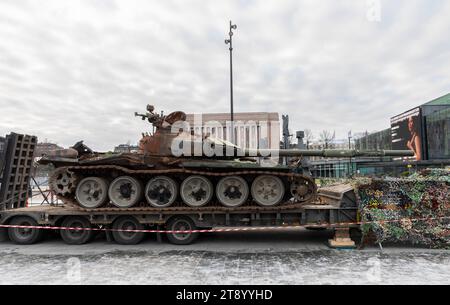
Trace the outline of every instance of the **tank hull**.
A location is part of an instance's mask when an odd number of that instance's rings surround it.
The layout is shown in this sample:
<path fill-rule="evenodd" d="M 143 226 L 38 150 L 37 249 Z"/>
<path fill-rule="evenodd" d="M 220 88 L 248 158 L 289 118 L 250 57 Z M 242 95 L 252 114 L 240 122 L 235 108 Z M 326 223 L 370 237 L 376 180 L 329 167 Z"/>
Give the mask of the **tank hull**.
<path fill-rule="evenodd" d="M 296 173 L 286 166 L 265 167 L 250 161 L 217 160 L 181 158 L 157 158 L 142 154 L 125 155 L 91 159 L 60 167 L 51 175 L 50 184 L 53 191 L 65 202 L 79 205 L 84 208 L 128 208 L 133 207 L 166 208 L 174 207 L 195 208 L 225 207 L 231 209 L 241 207 L 263 207 L 297 203 L 304 204 L 313 202 L 317 195 L 317 189 L 313 179 L 307 176 Z M 132 188 L 136 185 L 137 198 L 121 205 L 116 199 L 124 196 L 121 187 L 114 184 L 120 177 L 128 179 Z M 97 191 L 104 193 L 108 192 L 108 196 L 103 200 L 91 205 L 89 201 L 89 194 Z M 80 184 L 90 177 L 93 183 L 104 183 L 106 188 L 93 189 L 89 187 L 88 180 L 84 191 Z M 71 180 L 68 188 L 65 180 Z"/>

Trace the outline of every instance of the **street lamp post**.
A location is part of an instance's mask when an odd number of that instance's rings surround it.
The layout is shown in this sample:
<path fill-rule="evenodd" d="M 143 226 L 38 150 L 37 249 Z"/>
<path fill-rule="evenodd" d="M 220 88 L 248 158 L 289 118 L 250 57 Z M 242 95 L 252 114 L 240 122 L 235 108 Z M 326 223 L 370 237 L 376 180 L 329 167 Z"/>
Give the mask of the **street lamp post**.
<path fill-rule="evenodd" d="M 352 157 L 349 157 L 349 158 L 348 175 L 352 175 L 353 168 L 352 167 Z M 350 151 L 351 148 L 351 142 L 352 134 L 351 129 L 348 133 L 348 147 Z"/>
<path fill-rule="evenodd" d="M 229 44 L 230 58 L 230 110 L 231 118 L 230 116 L 231 122 L 231 143 L 235 144 L 234 133 L 234 121 L 233 100 L 233 80 L 232 59 L 232 49 L 233 51 L 232 42 L 233 30 L 237 29 L 237 25 L 233 25 L 231 20 L 230 19 L 229 26 L 229 39 L 226 39 L 224 43 Z"/>

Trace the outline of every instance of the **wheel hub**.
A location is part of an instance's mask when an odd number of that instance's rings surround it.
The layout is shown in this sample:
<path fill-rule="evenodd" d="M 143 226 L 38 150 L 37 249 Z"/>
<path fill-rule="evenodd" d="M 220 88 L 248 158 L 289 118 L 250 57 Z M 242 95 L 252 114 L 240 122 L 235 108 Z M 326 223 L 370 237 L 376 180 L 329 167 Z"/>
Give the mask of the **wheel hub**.
<path fill-rule="evenodd" d="M 276 176 L 270 175 L 263 175 L 257 177 L 254 181 L 252 185 L 252 195 L 254 200 L 259 204 L 263 206 L 273 206 L 279 203 L 282 199 L 284 195 L 284 185 L 281 179 Z"/>
<path fill-rule="evenodd" d="M 201 200 L 206 197 L 206 191 L 202 189 L 198 188 L 196 188 L 191 192 L 191 196 L 197 201 L 201 201 Z"/>
<path fill-rule="evenodd" d="M 132 191 L 132 187 L 130 183 L 124 183 L 120 185 L 119 190 L 120 188 L 120 193 L 123 198 L 125 198 L 129 199 L 131 197 Z"/>
<path fill-rule="evenodd" d="M 165 203 L 169 202 L 169 201 L 172 196 L 172 194 L 169 189 L 163 186 L 157 186 L 149 191 L 148 193 L 150 198 L 157 201 L 161 203 Z"/>
<path fill-rule="evenodd" d="M 182 199 L 187 205 L 197 207 L 205 205 L 209 202 L 213 195 L 213 186 L 211 182 L 206 178 L 202 176 L 195 176 L 190 176 L 184 180 L 181 186 L 180 190 L 180 194 Z"/>
<path fill-rule="evenodd" d="M 183 221 L 181 221 L 172 226 L 174 227 L 174 231 L 186 231 L 190 230 L 190 226 Z M 191 233 L 187 232 L 181 232 L 177 233 L 174 233 L 175 236 L 180 239 L 185 239 L 189 237 Z"/>
<path fill-rule="evenodd" d="M 91 201 L 95 200 L 94 201 L 99 199 L 100 192 L 99 187 L 100 186 L 94 183 L 87 183 L 84 188 L 84 193 L 87 195 L 86 200 Z"/>
<path fill-rule="evenodd" d="M 20 228 L 19 233 L 20 231 L 21 235 L 25 236 L 30 234 L 31 230 L 30 228 Z"/>
<path fill-rule="evenodd" d="M 158 207 L 165 207 L 169 206 L 176 200 L 178 193 L 178 187 L 176 182 L 172 178 L 164 176 L 158 176 L 151 179 L 147 184 L 145 191 L 145 195 L 148 203 L 153 206 Z"/>
<path fill-rule="evenodd" d="M 114 206 L 121 208 L 128 208 L 136 204 L 140 201 L 142 193 L 142 186 L 140 180 L 130 176 L 119 176 L 111 182 L 108 192 L 109 198 Z"/>
<path fill-rule="evenodd" d="M 248 186 L 246 181 L 242 177 L 238 176 L 229 176 L 221 179 L 218 183 L 216 187 L 216 193 L 217 197 L 222 205 L 230 207 L 236 207 L 241 205 L 247 200 L 249 192 Z"/>
<path fill-rule="evenodd" d="M 225 196 L 231 199 L 238 199 L 242 197 L 242 192 L 237 187 L 233 186 L 228 186 L 230 187 L 227 187 L 224 193 Z"/>
<path fill-rule="evenodd" d="M 137 233 L 136 232 L 132 232 L 131 230 L 135 230 L 136 228 L 133 223 L 128 223 L 124 225 L 124 230 L 128 230 L 129 231 L 124 231 L 123 234 L 128 237 L 132 237 L 132 236 Z"/>
<path fill-rule="evenodd" d="M 76 199 L 80 205 L 86 208 L 95 208 L 103 204 L 107 197 L 107 186 L 106 182 L 103 178 L 95 177 L 87 177 L 80 181 L 77 187 L 76 194 Z"/>
<path fill-rule="evenodd" d="M 74 223 L 76 224 L 72 224 L 69 226 L 75 228 L 71 230 L 69 230 L 69 232 L 72 236 L 77 237 L 81 236 L 84 232 L 84 230 L 82 230 L 83 226 L 83 225 L 79 223 Z"/>

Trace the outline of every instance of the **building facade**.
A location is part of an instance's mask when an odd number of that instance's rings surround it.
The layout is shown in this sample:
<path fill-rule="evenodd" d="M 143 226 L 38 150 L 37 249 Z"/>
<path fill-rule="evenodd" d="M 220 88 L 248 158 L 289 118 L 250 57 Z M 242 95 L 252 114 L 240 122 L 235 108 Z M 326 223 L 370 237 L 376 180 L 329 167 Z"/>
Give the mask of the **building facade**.
<path fill-rule="evenodd" d="M 278 112 L 241 112 L 239 113 L 234 113 L 233 130 L 234 128 L 234 144 L 244 148 L 270 148 L 275 149 L 279 148 L 280 138 L 280 125 Z M 207 135 L 231 142 L 232 138 L 231 130 L 232 126 L 229 113 L 204 113 L 202 114 L 187 114 L 186 121 L 193 132 L 197 134 Z"/>
<path fill-rule="evenodd" d="M 5 147 L 5 141 L 6 141 L 5 137 L 0 137 L 0 157 L 3 152 Z"/>
<path fill-rule="evenodd" d="M 403 161 L 403 158 L 394 158 L 386 157 L 374 158 L 328 159 L 312 158 L 312 172 L 315 177 L 330 177 L 337 178 L 355 174 L 362 175 L 372 175 L 376 176 L 387 175 L 397 176 L 409 172 L 430 167 L 444 167 L 450 165 L 450 93 L 441 97 L 409 110 L 391 118 L 391 127 L 377 132 L 363 134 L 355 138 L 355 148 L 359 150 L 413 150 L 416 155 L 409 161 L 417 161 L 412 163 Z M 309 148 L 314 149 L 323 149 L 323 144 L 314 142 Z M 331 145 L 335 148 L 342 148 L 337 145 Z"/>
<path fill-rule="evenodd" d="M 450 159 L 450 93 L 446 99 L 441 99 L 442 106 L 438 107 L 435 107 L 431 105 L 427 106 L 436 110 L 424 116 L 424 123 L 427 146 L 426 147 L 426 151 L 427 159 L 431 160 L 438 159 Z"/>
<path fill-rule="evenodd" d="M 60 149 L 63 149 L 63 147 L 56 145 L 58 144 L 46 142 L 41 142 L 36 145 L 36 148 L 34 156 L 37 157 L 42 157 L 43 155 L 47 155 L 49 152 Z"/>
<path fill-rule="evenodd" d="M 367 133 L 363 136 L 355 139 L 355 148 L 359 150 L 392 150 L 392 143 L 391 130 L 392 129 L 388 128 L 381 131 L 376 132 L 372 133 Z"/>
<path fill-rule="evenodd" d="M 400 150 L 413 150 L 416 154 L 415 161 L 430 160 L 446 160 L 450 159 L 450 93 L 441 97 L 414 108 L 391 118 L 391 127 L 384 130 L 366 135 L 355 140 L 356 149 L 365 150 L 389 149 Z"/>
<path fill-rule="evenodd" d="M 137 152 L 139 149 L 140 148 L 136 145 L 126 144 L 120 144 L 114 148 L 114 153 L 126 153 Z"/>

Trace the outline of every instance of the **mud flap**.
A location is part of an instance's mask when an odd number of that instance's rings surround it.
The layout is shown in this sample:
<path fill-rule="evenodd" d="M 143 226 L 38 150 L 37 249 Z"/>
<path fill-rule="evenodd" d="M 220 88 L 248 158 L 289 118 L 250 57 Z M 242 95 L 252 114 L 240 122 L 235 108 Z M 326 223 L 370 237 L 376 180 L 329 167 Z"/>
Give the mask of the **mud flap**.
<path fill-rule="evenodd" d="M 114 241 L 112 234 L 113 233 L 109 230 L 108 229 L 109 229 L 112 227 L 108 225 L 106 228 L 107 230 L 106 229 L 105 233 L 106 239 L 108 243 L 113 243 Z"/>
<path fill-rule="evenodd" d="M 162 233 L 158 232 L 156 233 L 157 241 L 158 243 L 162 243 Z M 157 229 L 158 231 L 163 229 L 162 228 L 160 225 L 159 225 L 157 225 Z"/>
<path fill-rule="evenodd" d="M 7 231 L 5 228 L 0 228 L 0 242 L 3 242 L 8 240 Z"/>

